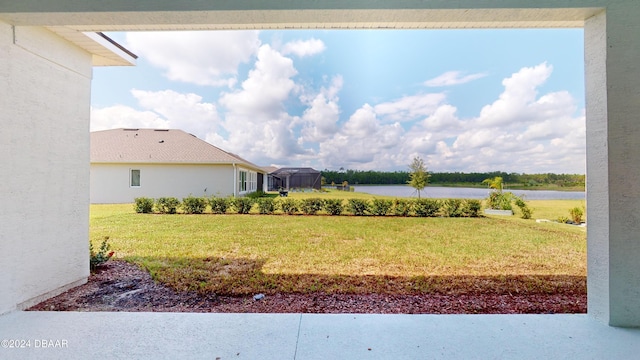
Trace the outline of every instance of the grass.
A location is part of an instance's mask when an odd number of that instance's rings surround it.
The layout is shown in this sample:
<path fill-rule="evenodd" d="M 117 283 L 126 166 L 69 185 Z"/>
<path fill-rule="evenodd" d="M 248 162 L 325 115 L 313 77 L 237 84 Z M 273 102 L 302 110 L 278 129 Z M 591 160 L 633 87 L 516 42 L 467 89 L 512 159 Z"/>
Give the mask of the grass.
<path fill-rule="evenodd" d="M 190 290 L 208 293 L 241 295 L 282 292 L 309 293 L 317 292 L 332 293 L 407 293 L 426 292 L 457 293 L 485 291 L 496 292 L 586 292 L 586 229 L 559 224 L 543 223 L 511 217 L 459 218 L 412 218 L 388 217 L 249 215 L 166 215 L 136 214 L 131 204 L 119 205 L 91 205 L 91 238 L 96 244 L 105 236 L 109 236 L 117 257 L 136 263 L 149 271 L 155 279 L 180 290 Z M 530 205 L 535 209 L 534 216 L 554 219 L 567 213 L 570 207 L 578 206 L 581 202 L 567 201 L 531 201 Z M 293 197 L 332 197 L 336 196 L 370 198 L 368 194 L 338 193 L 292 193 Z"/>

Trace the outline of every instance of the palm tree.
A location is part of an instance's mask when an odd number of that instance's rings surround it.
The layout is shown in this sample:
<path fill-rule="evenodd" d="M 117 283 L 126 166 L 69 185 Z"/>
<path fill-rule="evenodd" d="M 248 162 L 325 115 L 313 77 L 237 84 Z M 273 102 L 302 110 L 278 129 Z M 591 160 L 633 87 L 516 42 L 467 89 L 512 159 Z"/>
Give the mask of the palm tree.
<path fill-rule="evenodd" d="M 487 184 L 490 188 L 495 190 L 499 192 L 502 192 L 503 188 L 503 178 L 498 176 L 499 177 L 489 178 L 482 181 L 482 184 Z"/>

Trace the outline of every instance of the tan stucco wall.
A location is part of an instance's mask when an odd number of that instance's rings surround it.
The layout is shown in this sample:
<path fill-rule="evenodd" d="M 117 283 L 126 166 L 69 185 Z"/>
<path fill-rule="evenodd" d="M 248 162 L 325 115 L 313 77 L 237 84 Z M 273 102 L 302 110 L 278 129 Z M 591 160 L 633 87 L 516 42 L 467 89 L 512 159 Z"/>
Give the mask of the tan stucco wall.
<path fill-rule="evenodd" d="M 87 53 L 42 28 L 16 27 L 0 22 L 0 201 L 0 255 L 0 314 L 27 305 L 44 295 L 58 292 L 67 285 L 84 282 L 89 274 L 88 259 L 88 205 L 89 109 L 91 72 L 91 56 Z"/>
<path fill-rule="evenodd" d="M 197 196 L 228 196 L 233 195 L 234 178 L 232 165 L 180 165 L 164 164 L 160 165 L 138 164 L 91 164 L 90 179 L 90 194 L 91 203 L 132 203 L 136 197 L 149 197 L 153 198 L 166 197 L 176 197 L 180 200 L 190 195 Z M 139 169 L 141 173 L 141 187 L 130 187 L 130 169 Z"/>

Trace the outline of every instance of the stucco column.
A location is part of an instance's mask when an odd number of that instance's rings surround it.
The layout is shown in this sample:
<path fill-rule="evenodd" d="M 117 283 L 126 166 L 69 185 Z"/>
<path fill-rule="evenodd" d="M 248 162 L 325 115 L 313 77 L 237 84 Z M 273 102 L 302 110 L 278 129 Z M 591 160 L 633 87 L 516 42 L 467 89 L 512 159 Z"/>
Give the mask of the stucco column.
<path fill-rule="evenodd" d="M 0 21 L 0 200 L 0 257 L 0 314 L 27 307 L 76 285 L 86 282 L 89 272 L 88 230 L 89 224 L 89 114 L 92 59 L 90 54 L 42 27 L 15 27 Z"/>
<path fill-rule="evenodd" d="M 622 5 L 610 5 L 606 11 L 588 20 L 585 25 L 585 52 L 587 119 L 587 202 L 588 224 L 588 314 L 611 325 L 640 327 L 640 210 L 640 134 L 640 32 L 640 6 Z"/>

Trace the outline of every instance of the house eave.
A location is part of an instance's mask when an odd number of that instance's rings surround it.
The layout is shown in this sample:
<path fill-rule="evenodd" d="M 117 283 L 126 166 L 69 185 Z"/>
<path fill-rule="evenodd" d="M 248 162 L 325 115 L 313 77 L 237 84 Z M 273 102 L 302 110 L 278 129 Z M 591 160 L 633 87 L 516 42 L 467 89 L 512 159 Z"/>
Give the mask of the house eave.
<path fill-rule="evenodd" d="M 190 165 L 209 166 L 213 165 L 218 166 L 231 166 L 236 165 L 236 166 L 256 171 L 256 172 L 266 174 L 264 170 L 244 163 L 238 162 L 232 163 L 234 162 L 170 162 L 166 161 L 162 162 L 144 161 L 90 161 L 90 165 L 128 165 L 126 164 L 135 165 Z"/>
<path fill-rule="evenodd" d="M 83 32 L 64 26 L 50 26 L 46 28 L 88 52 L 92 55 L 92 66 L 135 66 L 136 62 L 137 56 L 107 36 L 100 32 Z"/>

